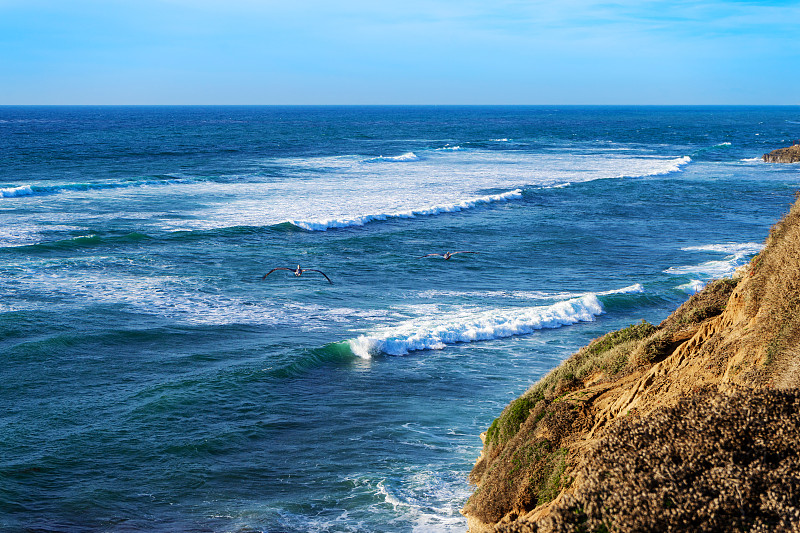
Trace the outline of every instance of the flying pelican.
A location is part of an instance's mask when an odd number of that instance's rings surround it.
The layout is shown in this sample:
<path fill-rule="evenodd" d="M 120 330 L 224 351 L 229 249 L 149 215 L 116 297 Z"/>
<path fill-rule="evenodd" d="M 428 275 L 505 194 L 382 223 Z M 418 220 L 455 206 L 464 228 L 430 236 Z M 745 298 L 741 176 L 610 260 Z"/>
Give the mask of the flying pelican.
<path fill-rule="evenodd" d="M 262 278 L 263 281 L 266 277 L 270 274 L 275 271 L 280 270 L 285 270 L 293 272 L 295 276 L 299 277 L 305 272 L 311 271 L 320 273 L 327 280 L 332 284 L 332 282 L 325 273 L 319 270 L 315 269 L 302 269 L 299 264 L 296 269 L 281 267 L 274 268 L 265 274 Z"/>
<path fill-rule="evenodd" d="M 443 257 L 444 260 L 449 260 L 452 256 L 456 254 L 466 253 L 475 254 L 473 253 L 478 253 L 480 252 L 468 251 L 457 251 L 455 252 L 446 252 L 443 254 L 435 253 L 427 254 L 423 256 L 419 257 L 422 258 L 432 256 L 439 256 Z"/>

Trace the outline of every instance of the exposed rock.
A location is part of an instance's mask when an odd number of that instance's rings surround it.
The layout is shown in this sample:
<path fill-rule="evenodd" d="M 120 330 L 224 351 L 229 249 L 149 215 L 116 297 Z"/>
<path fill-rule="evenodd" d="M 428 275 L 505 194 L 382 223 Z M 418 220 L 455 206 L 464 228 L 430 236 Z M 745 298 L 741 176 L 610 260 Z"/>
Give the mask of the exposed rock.
<path fill-rule="evenodd" d="M 800 199 L 785 218 L 772 228 L 763 251 L 732 280 L 719 280 L 694 296 L 657 327 L 644 322 L 601 337 L 576 353 L 507 407 L 487 432 L 483 452 L 469 477 L 477 488 L 464 509 L 471 531 L 654 531 L 675 519 L 698 531 L 791 531 L 800 526 L 800 447 L 765 437 L 787 431 L 793 443 L 800 439 L 796 415 L 800 397 Z M 676 487 L 690 487 L 702 481 L 702 494 L 681 500 L 661 498 Z M 638 495 L 628 510 L 615 494 L 619 487 L 620 494 Z M 659 454 L 666 454 L 675 465 L 659 469 Z M 635 507 L 645 509 L 656 517 L 645 524 Z M 702 408 L 706 403 L 717 407 L 709 411 Z"/>
<path fill-rule="evenodd" d="M 778 163 L 791 163 L 800 162 L 800 143 L 792 146 L 774 150 L 769 153 L 763 155 L 763 159 L 765 162 Z"/>

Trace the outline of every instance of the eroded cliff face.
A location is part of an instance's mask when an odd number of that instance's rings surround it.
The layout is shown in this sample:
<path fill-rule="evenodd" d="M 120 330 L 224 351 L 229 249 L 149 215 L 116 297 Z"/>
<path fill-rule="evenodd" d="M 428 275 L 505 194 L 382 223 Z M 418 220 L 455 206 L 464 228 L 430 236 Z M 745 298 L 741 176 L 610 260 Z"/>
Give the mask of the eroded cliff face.
<path fill-rule="evenodd" d="M 764 391 L 800 388 L 800 204 L 796 203 L 786 217 L 772 228 L 763 251 L 731 280 L 718 280 L 696 294 L 657 327 L 643 323 L 600 337 L 578 352 L 507 407 L 483 436 L 484 449 L 469 478 L 478 486 L 462 512 L 468 517 L 470 531 L 595 531 L 562 525 L 565 517 L 583 514 L 586 502 L 595 501 L 593 509 L 610 509 L 596 502 L 603 484 L 596 476 L 599 448 L 606 447 L 612 435 L 621 443 L 649 426 L 651 433 L 656 420 L 662 420 L 661 432 L 672 435 L 677 424 L 663 413 L 673 413 L 699 394 L 715 400 L 720 416 L 734 409 L 725 409 L 725 402 L 739 401 L 742 406 Z M 697 527 L 733 527 L 736 522 L 703 522 L 689 514 L 687 519 Z M 687 505 L 678 506 L 669 498 L 660 503 L 663 513 L 689 512 Z M 797 503 L 797 524 L 800 528 L 800 474 L 790 500 Z M 708 430 L 737 423 L 707 420 Z M 622 518 L 606 518 L 622 530 L 640 530 L 614 521 Z M 625 457 L 655 453 L 632 449 Z M 800 424 L 794 427 L 794 439 L 800 438 Z M 767 521 L 768 530 L 780 530 L 775 523 Z M 747 523 L 754 525 L 764 517 L 757 516 Z M 741 408 L 748 413 L 756 408 Z"/>
<path fill-rule="evenodd" d="M 765 162 L 778 163 L 791 163 L 800 162 L 800 144 L 788 147 L 777 149 L 767 154 L 762 155 Z"/>

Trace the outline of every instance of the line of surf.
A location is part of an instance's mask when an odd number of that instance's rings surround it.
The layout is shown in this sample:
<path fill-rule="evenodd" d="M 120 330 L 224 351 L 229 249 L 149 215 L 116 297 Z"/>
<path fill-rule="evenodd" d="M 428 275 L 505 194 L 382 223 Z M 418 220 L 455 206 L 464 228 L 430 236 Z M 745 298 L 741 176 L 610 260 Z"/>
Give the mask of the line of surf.
<path fill-rule="evenodd" d="M 682 171 L 684 166 L 685 166 L 692 162 L 692 158 L 689 156 L 684 156 L 666 161 L 671 164 L 665 168 L 659 169 L 655 169 L 649 172 L 645 172 L 637 176 L 630 176 L 633 177 L 643 177 L 664 175 Z"/>
<path fill-rule="evenodd" d="M 724 254 L 725 258 L 718 260 L 711 260 L 696 264 L 669 267 L 664 272 L 671 275 L 686 275 L 699 277 L 702 279 L 692 279 L 687 283 L 675 288 L 692 294 L 702 289 L 709 280 L 732 276 L 737 269 L 747 263 L 751 257 L 759 253 L 763 248 L 763 244 L 751 242 L 746 243 L 727 243 L 685 247 L 680 249 L 684 251 L 708 252 Z"/>
<path fill-rule="evenodd" d="M 574 299 L 593 294 L 600 296 L 609 296 L 614 295 L 640 293 L 644 292 L 644 288 L 641 284 L 637 283 L 623 288 L 594 293 L 588 292 L 565 292 L 527 291 L 457 291 L 451 290 L 431 289 L 415 293 L 414 297 L 423 298 L 437 299 L 446 298 L 498 298 L 518 300 L 560 301 L 568 299 Z"/>
<path fill-rule="evenodd" d="M 309 220 L 288 220 L 290 224 L 309 231 L 325 231 L 332 228 L 358 227 L 374 221 L 385 221 L 391 219 L 403 219 L 457 212 L 473 208 L 477 206 L 521 198 L 523 194 L 521 188 L 499 194 L 483 196 L 466 200 L 456 203 L 433 205 L 423 208 L 392 212 L 370 214 L 349 218 L 340 218 Z"/>
<path fill-rule="evenodd" d="M 181 183 L 191 181 L 184 179 L 171 179 L 169 180 L 145 180 L 111 183 L 74 183 L 55 185 L 25 185 L 0 188 L 0 198 L 16 198 L 34 196 L 42 196 L 53 195 L 68 192 L 102 190 L 117 189 L 158 185 Z"/>
<path fill-rule="evenodd" d="M 490 340 L 529 334 L 538 330 L 556 328 L 582 322 L 590 322 L 605 311 L 596 293 L 590 293 L 583 296 L 555 303 L 551 305 L 519 308 L 506 308 L 477 311 L 464 311 L 438 317 L 413 319 L 401 325 L 370 333 L 345 341 L 354 355 L 367 359 L 381 353 L 392 355 L 405 355 L 412 351 L 425 350 L 440 350 L 451 344 Z"/>

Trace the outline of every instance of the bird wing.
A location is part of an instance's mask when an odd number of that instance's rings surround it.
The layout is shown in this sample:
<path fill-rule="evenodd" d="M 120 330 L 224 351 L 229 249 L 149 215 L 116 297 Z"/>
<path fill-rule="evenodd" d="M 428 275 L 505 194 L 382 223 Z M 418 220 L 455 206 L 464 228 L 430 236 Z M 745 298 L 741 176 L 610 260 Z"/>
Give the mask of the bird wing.
<path fill-rule="evenodd" d="M 275 271 L 279 270 L 283 270 L 294 271 L 294 269 L 292 269 L 284 267 L 276 267 L 278 268 L 274 268 L 265 274 L 262 278 L 262 280 L 264 279 L 270 274 Z"/>
<path fill-rule="evenodd" d="M 332 282 L 325 273 L 319 270 L 313 269 L 302 269 L 302 272 L 311 271 L 317 272 L 323 275 L 327 281 L 328 280 L 332 285 Z"/>
<path fill-rule="evenodd" d="M 457 251 L 455 252 L 451 252 L 451 256 L 452 255 L 463 253 L 468 253 L 473 254 L 478 253 L 480 252 L 468 251 Z"/>
<path fill-rule="evenodd" d="M 427 254 L 420 257 L 418 258 L 421 258 L 433 256 L 443 256 L 443 254 L 435 253 L 429 253 L 431 254 Z"/>

